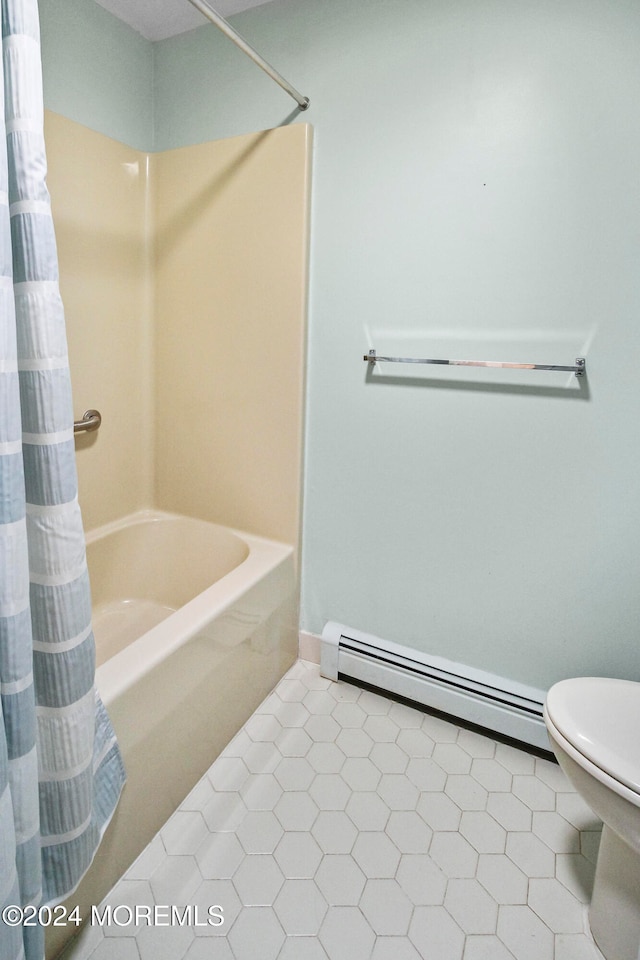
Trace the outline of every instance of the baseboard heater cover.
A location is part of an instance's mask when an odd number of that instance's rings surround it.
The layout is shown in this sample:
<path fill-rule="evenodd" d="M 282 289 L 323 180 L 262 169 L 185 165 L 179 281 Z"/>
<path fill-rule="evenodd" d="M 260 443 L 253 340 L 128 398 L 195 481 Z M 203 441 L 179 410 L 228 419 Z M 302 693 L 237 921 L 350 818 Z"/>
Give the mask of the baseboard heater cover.
<path fill-rule="evenodd" d="M 329 620 L 325 626 L 321 638 L 320 671 L 323 676 L 335 680 L 340 676 L 362 682 L 432 709 L 446 713 L 456 718 L 546 751 L 551 750 L 543 718 L 544 692 L 468 666 L 424 653 Z"/>

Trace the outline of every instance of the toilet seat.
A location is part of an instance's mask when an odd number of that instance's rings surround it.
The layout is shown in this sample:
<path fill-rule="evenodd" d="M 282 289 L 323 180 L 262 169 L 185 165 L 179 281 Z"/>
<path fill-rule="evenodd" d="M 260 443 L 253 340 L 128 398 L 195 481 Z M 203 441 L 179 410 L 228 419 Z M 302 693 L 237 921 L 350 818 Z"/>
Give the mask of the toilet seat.
<path fill-rule="evenodd" d="M 588 767 L 602 781 L 613 780 L 609 785 L 640 807 L 640 750 L 638 746 L 638 731 L 640 727 L 640 683 L 607 678 L 583 677 L 561 681 L 552 687 L 546 698 L 545 712 L 554 729 L 572 750 L 576 762 Z M 598 776 L 597 771 L 606 776 Z"/>

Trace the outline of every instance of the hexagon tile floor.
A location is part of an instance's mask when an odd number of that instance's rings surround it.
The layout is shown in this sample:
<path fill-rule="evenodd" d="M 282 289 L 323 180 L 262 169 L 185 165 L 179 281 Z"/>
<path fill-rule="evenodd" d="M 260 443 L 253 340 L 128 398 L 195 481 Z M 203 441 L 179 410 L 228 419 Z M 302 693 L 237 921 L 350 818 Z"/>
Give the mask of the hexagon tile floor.
<path fill-rule="evenodd" d="M 303 960 L 596 960 L 602 957 L 590 937 L 586 916 L 601 825 L 569 785 L 557 765 L 347 683 L 325 681 L 315 664 L 298 660 L 111 893 L 104 904 L 191 906 L 193 926 L 92 926 L 66 954 L 66 960 Z M 225 924 L 209 926 L 208 906 L 222 905 Z"/>

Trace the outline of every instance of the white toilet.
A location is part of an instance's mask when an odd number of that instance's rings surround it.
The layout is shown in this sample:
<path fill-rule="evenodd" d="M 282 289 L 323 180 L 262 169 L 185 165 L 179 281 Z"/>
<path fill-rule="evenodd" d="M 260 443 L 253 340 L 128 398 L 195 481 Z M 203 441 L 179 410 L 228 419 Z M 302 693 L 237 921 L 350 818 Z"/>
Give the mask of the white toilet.
<path fill-rule="evenodd" d="M 604 824 L 597 864 L 589 920 L 594 939 L 606 960 L 640 960 L 640 683 L 613 679 L 586 677 L 560 681 L 549 690 L 544 709 L 544 717 L 552 747 L 560 765 L 575 788 Z"/>

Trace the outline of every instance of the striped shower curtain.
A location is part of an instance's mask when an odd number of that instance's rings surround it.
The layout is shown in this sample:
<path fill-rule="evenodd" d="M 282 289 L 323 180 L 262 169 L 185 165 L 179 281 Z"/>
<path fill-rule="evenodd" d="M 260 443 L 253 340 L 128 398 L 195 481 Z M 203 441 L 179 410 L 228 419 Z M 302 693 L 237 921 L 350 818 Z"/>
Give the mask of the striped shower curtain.
<path fill-rule="evenodd" d="M 56 248 L 47 187 L 37 0 L 2 0 L 2 18 L 5 137 L 0 138 L 0 826 L 0 960 L 42 960 L 43 927 L 19 924 L 19 908 L 56 904 L 74 890 L 91 861 L 117 802 L 125 776 L 114 733 L 94 686 L 95 661 L 83 531 L 77 498 L 72 409 L 63 310 L 59 294 Z"/>

